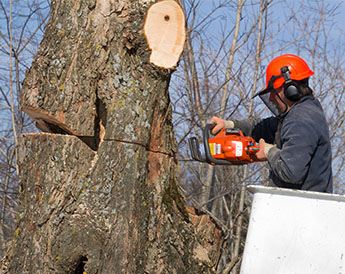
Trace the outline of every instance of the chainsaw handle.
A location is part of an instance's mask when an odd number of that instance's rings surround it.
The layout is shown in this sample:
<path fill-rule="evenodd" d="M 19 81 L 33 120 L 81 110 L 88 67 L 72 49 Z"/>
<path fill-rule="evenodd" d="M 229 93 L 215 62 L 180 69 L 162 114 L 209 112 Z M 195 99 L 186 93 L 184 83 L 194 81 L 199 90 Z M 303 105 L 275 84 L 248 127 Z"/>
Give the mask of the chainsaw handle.
<path fill-rule="evenodd" d="M 212 154 L 211 153 L 209 144 L 210 132 L 216 125 L 217 124 L 207 124 L 204 129 L 203 132 L 203 140 L 206 158 L 206 160 L 209 164 L 224 165 L 238 165 L 240 164 L 236 162 L 226 161 L 228 160 L 217 159 L 213 158 Z"/>

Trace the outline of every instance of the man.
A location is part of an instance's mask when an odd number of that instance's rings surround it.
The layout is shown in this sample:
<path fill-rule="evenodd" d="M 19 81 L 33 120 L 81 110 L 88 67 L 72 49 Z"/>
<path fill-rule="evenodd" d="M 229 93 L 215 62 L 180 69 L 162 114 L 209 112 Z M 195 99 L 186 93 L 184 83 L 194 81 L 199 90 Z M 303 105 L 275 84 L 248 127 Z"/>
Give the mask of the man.
<path fill-rule="evenodd" d="M 308 85 L 308 80 L 314 73 L 308 66 L 305 61 L 296 55 L 287 54 L 275 58 L 268 66 L 266 72 L 266 87 L 252 98 L 259 96 L 269 108 L 275 116 L 265 119 L 251 119 L 226 121 L 217 117 L 213 117 L 210 122 L 216 124 L 212 131 L 213 135 L 225 127 L 230 128 L 235 127 L 241 129 L 245 135 L 252 136 L 261 145 L 256 157 L 262 160 L 267 160 L 270 168 L 270 185 L 279 187 L 314 191 L 331 193 L 333 189 L 331 161 L 331 149 L 328 125 L 320 103 L 313 95 L 311 89 Z"/>

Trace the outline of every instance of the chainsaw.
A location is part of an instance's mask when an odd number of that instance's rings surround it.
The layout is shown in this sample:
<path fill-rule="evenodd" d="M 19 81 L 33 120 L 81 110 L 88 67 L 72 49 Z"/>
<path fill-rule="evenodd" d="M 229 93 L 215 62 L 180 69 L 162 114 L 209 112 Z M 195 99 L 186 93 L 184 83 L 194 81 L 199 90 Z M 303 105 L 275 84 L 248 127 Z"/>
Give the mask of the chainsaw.
<path fill-rule="evenodd" d="M 197 138 L 193 137 L 188 140 L 192 158 L 193 159 L 200 162 L 206 162 L 213 165 L 241 165 L 261 161 L 256 157 L 256 153 L 260 150 L 259 145 L 252 137 L 245 136 L 241 130 L 237 128 L 224 128 L 215 135 L 214 137 L 210 138 L 210 131 L 214 128 L 215 124 L 207 124 L 203 131 L 203 144 L 199 144 Z"/>

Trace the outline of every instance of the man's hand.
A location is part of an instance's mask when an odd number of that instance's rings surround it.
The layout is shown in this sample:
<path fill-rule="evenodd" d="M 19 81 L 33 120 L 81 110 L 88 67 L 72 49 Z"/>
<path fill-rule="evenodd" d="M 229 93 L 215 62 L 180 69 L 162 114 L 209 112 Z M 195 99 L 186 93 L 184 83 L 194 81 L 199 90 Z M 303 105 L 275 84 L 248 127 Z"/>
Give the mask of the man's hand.
<path fill-rule="evenodd" d="M 263 138 L 259 140 L 260 150 L 256 153 L 256 157 L 260 160 L 265 161 L 263 160 L 267 160 L 267 156 L 268 152 L 274 145 L 266 143 Z"/>
<path fill-rule="evenodd" d="M 217 117 L 213 117 L 210 121 L 209 123 L 212 123 L 217 125 L 213 128 L 212 133 L 213 134 L 215 135 L 216 134 L 222 129 L 225 128 L 234 128 L 234 123 L 231 121 L 227 121 Z"/>

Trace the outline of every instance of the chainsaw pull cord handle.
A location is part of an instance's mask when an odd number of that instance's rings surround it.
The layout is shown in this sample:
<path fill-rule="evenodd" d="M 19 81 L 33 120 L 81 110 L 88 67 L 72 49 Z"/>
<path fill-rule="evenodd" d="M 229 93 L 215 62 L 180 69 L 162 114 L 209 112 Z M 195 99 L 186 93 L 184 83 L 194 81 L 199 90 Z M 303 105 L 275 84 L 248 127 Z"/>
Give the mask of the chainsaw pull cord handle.
<path fill-rule="evenodd" d="M 211 153 L 209 144 L 210 132 L 216 125 L 217 124 L 207 124 L 204 129 L 203 132 L 203 140 L 206 158 L 206 160 L 209 164 L 224 165 L 241 165 L 241 163 L 228 161 L 227 160 L 217 159 L 213 158 L 212 154 Z"/>

